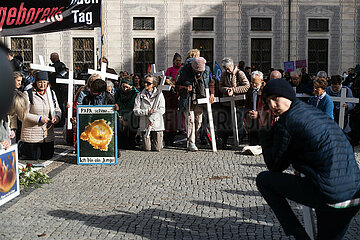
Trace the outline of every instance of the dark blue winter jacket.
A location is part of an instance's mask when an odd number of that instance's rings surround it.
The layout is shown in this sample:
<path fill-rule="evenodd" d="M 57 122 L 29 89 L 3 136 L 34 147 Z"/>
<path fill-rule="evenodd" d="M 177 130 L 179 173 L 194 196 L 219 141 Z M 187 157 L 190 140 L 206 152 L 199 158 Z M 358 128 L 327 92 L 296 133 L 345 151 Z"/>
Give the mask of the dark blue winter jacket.
<path fill-rule="evenodd" d="M 260 136 L 264 159 L 267 166 L 270 171 L 282 171 L 288 168 L 290 164 L 298 171 L 304 174 L 313 181 L 315 185 L 319 190 L 320 196 L 324 203 L 328 203 L 332 204 L 352 199 L 355 193 L 360 190 L 360 172 L 351 146 L 343 132 L 333 119 L 321 111 L 297 99 L 292 102 L 289 110 L 281 115 L 279 119 L 270 130 L 261 129 Z"/>

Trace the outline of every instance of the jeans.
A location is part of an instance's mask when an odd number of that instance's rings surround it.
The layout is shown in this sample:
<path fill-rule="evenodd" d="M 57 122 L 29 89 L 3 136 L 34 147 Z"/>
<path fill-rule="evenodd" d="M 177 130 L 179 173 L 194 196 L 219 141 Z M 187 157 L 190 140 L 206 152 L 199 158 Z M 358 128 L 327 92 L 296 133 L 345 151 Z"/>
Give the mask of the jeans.
<path fill-rule="evenodd" d="M 295 175 L 277 172 L 265 171 L 259 174 L 256 179 L 256 182 L 258 189 L 268 204 L 272 209 L 287 235 L 293 235 L 297 239 L 310 239 L 300 222 L 295 215 L 286 199 L 288 199 L 309 207 L 314 208 L 317 216 L 317 239 L 343 239 L 352 218 L 359 210 L 360 206 L 352 207 L 341 209 L 336 209 L 328 206 L 321 201 L 319 191 L 313 182 L 308 178 L 303 178 Z"/>

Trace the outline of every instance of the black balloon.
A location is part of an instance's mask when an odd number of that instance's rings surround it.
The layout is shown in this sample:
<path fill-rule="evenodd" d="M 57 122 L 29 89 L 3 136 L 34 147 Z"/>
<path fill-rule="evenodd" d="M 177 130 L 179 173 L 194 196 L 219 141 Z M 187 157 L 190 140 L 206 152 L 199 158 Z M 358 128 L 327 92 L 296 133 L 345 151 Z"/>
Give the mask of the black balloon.
<path fill-rule="evenodd" d="M 7 57 L 7 54 L 2 50 L 0 50 L 0 119 L 1 119 L 6 116 L 10 108 L 12 103 L 15 85 L 15 83 L 13 77 L 12 67 L 10 62 Z"/>

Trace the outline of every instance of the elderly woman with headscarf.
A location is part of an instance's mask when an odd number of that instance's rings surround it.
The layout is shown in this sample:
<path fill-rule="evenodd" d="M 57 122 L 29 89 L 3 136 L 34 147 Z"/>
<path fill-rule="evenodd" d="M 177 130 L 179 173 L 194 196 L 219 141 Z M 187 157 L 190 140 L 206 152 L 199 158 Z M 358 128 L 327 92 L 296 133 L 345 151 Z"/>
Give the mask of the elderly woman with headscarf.
<path fill-rule="evenodd" d="M 119 89 L 115 93 L 115 104 L 114 108 L 118 113 L 119 120 L 118 123 L 118 144 L 119 148 L 130 149 L 134 149 L 136 144 L 135 141 L 138 125 L 138 117 L 135 116 L 133 111 L 135 100 L 139 93 L 137 89 L 129 82 L 125 80 L 123 80 Z"/>
<path fill-rule="evenodd" d="M 29 109 L 22 123 L 21 136 L 22 146 L 20 147 L 20 151 L 26 158 L 35 160 L 39 159 L 46 160 L 51 159 L 54 153 L 54 125 L 60 121 L 61 113 L 55 92 L 48 88 L 49 81 L 48 80 L 48 73 L 43 71 L 35 72 L 35 82 L 33 88 L 25 92 L 26 98 L 29 98 L 30 103 L 29 105 Z M 52 105 L 54 108 L 54 113 L 51 113 Z"/>
<path fill-rule="evenodd" d="M 152 149 L 156 151 L 160 151 L 162 147 L 164 126 L 163 114 L 165 113 L 165 100 L 163 95 L 157 87 L 158 86 L 158 82 L 155 76 L 145 76 L 145 89 L 136 97 L 133 111 L 136 116 L 140 116 L 140 122 L 139 127 L 143 140 L 144 146 L 144 150 L 149 151 Z M 146 136 L 146 131 L 150 131 L 150 136 Z"/>

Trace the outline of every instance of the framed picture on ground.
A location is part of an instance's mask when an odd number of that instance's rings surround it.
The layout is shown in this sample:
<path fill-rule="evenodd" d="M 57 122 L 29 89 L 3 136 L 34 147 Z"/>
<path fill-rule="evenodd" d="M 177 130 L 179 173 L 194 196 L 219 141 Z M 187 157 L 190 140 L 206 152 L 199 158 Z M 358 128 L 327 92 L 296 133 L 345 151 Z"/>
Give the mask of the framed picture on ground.
<path fill-rule="evenodd" d="M 7 150 L 0 151 L 0 206 L 11 200 L 20 194 L 19 179 L 18 162 L 18 158 L 17 145 L 13 145 Z"/>
<path fill-rule="evenodd" d="M 93 106 L 77 105 L 77 163 L 81 165 L 90 164 L 117 164 L 117 132 L 116 111 L 113 110 L 113 105 L 104 105 Z"/>

